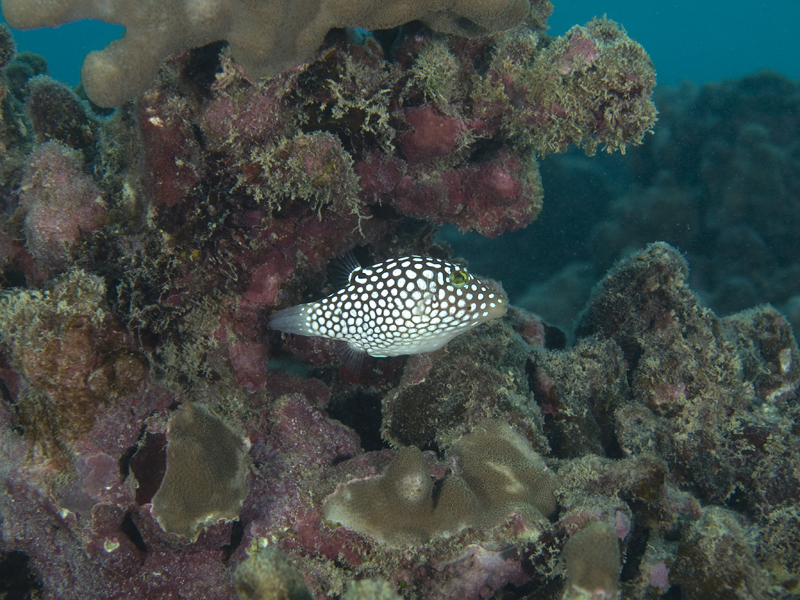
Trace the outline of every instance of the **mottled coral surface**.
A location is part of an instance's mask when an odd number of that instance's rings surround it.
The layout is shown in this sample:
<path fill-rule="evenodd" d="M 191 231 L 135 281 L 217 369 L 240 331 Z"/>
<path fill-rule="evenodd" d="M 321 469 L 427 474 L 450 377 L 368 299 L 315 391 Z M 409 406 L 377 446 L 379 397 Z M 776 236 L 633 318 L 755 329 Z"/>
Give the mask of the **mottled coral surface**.
<path fill-rule="evenodd" d="M 653 68 L 642 48 L 609 20 L 599 19 L 552 39 L 536 19 L 512 31 L 467 39 L 435 33 L 419 23 L 373 36 L 361 30 L 333 30 L 311 60 L 256 84 L 245 78 L 235 50 L 217 44 L 172 54 L 137 101 L 106 115 L 45 77 L 43 62 L 25 54 L 5 62 L 0 115 L 0 324 L 0 566 L 0 591 L 51 599 L 230 599 L 269 587 L 269 577 L 296 595 L 323 598 L 393 597 L 422 599 L 553 598 L 578 586 L 639 598 L 781 598 L 796 593 L 800 565 L 797 505 L 798 348 L 787 318 L 767 305 L 723 318 L 704 306 L 690 289 L 688 265 L 676 248 L 660 242 L 634 252 L 607 274 L 582 312 L 570 346 L 567 336 L 529 312 L 512 307 L 503 319 L 475 328 L 432 354 L 366 360 L 358 373 L 341 367 L 341 350 L 324 339 L 279 334 L 265 326 L 271 311 L 325 296 L 341 284 L 345 252 L 366 263 L 411 253 L 451 259 L 452 251 L 435 236 L 445 222 L 490 237 L 526 227 L 541 210 L 542 191 L 537 158 L 575 144 L 589 153 L 637 145 L 654 123 Z M 399 491 L 450 504 L 447 533 L 419 545 L 420 531 L 398 536 L 395 546 L 324 519 L 325 500 L 354 482 L 379 482 L 398 456 L 414 456 L 414 468 Z M 192 411 L 195 406 L 232 442 L 198 450 L 199 434 L 181 449 L 172 425 Z M 199 480 L 232 481 L 233 509 L 220 507 Z M 162 501 L 166 494 L 174 512 L 192 504 L 191 527 L 170 527 Z M 614 561 L 582 549 L 596 532 Z M 171 477 L 216 465 L 215 477 Z M 392 514 L 393 526 L 413 528 L 415 520 Z M 477 507 L 491 515 L 470 520 L 459 513 Z M 487 418 L 502 434 L 486 435 Z M 509 265 L 529 257 L 509 255 Z"/>

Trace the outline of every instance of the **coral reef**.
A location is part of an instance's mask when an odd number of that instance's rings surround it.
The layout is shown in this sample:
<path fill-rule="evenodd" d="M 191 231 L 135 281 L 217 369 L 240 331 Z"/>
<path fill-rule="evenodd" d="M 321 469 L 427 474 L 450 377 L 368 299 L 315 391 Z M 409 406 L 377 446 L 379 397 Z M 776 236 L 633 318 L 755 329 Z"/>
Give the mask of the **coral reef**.
<path fill-rule="evenodd" d="M 598 389 L 627 389 L 613 413 L 615 446 L 607 446 L 609 455 L 636 456 L 654 452 L 666 460 L 671 481 L 708 503 L 732 507 L 751 515 L 766 542 L 756 576 L 750 572 L 754 563 L 738 562 L 733 577 L 758 581 L 736 593 L 745 596 L 768 580 L 766 571 L 775 560 L 786 573 L 795 570 L 797 557 L 786 554 L 779 544 L 791 544 L 779 528 L 791 526 L 795 476 L 788 474 L 784 456 L 796 454 L 798 441 L 790 423 L 797 411 L 797 393 L 800 371 L 796 363 L 797 345 L 786 319 L 768 306 L 721 319 L 702 306 L 686 286 L 687 263 L 675 250 L 664 244 L 654 244 L 617 266 L 596 291 L 575 332 L 583 340 L 610 340 L 619 348 L 628 370 L 615 376 L 587 370 L 586 375 Z M 539 397 L 555 409 L 551 420 L 571 420 L 572 411 L 559 413 L 559 392 L 574 373 L 565 363 L 551 363 L 545 374 L 555 383 L 540 390 L 552 397 Z M 692 565 L 709 565 L 715 560 L 693 555 L 698 547 L 687 541 L 677 552 L 688 552 Z M 681 586 L 686 597 L 707 597 L 687 583 Z M 716 536 L 728 526 L 704 534 L 705 526 L 685 536 Z M 723 509 L 711 507 L 704 514 Z M 669 581 L 677 581 L 673 571 Z M 720 517 L 727 523 L 732 517 Z"/>
<path fill-rule="evenodd" d="M 567 346 L 567 335 L 518 307 L 431 352 L 410 357 L 366 358 L 359 373 L 342 369 L 330 340 L 280 334 L 267 328 L 272 313 L 336 293 L 336 258 L 351 250 L 363 265 L 413 254 L 456 263 L 452 250 L 435 237 L 441 223 L 491 236 L 526 227 L 542 207 L 538 159 L 572 144 L 589 153 L 636 146 L 653 124 L 652 67 L 642 50 L 613 23 L 601 18 L 556 39 L 544 35 L 546 4 L 538 3 L 526 27 L 469 39 L 443 35 L 418 22 L 384 33 L 334 29 L 307 62 L 255 84 L 243 76 L 236 49 L 219 43 L 171 54 L 138 100 L 103 116 L 80 95 L 47 78 L 43 62 L 20 54 L 3 63 L 0 166 L 0 574 L 15 568 L 13 583 L 42 598 L 105 600 L 268 597 L 549 600 L 570 593 L 643 599 L 796 596 L 800 577 L 798 490 L 800 355 L 788 318 L 767 305 L 723 317 L 704 305 L 689 285 L 706 279 L 706 267 L 693 277 L 681 252 L 662 242 L 631 252 L 608 272 L 591 296 Z M 725 220 L 699 218 L 687 180 L 714 172 L 713 164 L 676 166 L 677 194 L 658 189 L 637 195 L 645 205 L 704 228 Z M 745 167 L 748 147 L 768 153 L 787 141 L 752 126 L 736 128 Z M 728 222 L 720 251 L 756 237 Z M 643 220 L 647 229 L 633 246 L 663 232 L 658 216 Z M 527 262 L 528 250 L 502 256 L 512 267 Z M 763 270 L 768 252 L 742 256 Z M 792 243 L 784 228 L 763 244 Z M 596 253 L 604 272 L 618 251 Z M 791 172 L 792 153 L 780 150 L 778 162 Z M 787 191 L 780 219 L 793 217 Z M 603 220 L 598 208 L 586 205 L 589 218 Z M 593 194 L 588 182 L 576 203 Z"/>
<path fill-rule="evenodd" d="M 331 355 L 323 342 L 289 340 L 283 345 L 267 333 L 263 313 L 332 291 L 323 272 L 332 257 L 358 246 L 366 263 L 409 253 L 450 258 L 430 240 L 433 231 L 406 217 L 433 224 L 448 222 L 492 236 L 527 225 L 540 210 L 541 193 L 534 153 L 548 151 L 513 122 L 516 113 L 533 109 L 525 95 L 511 112 L 507 94 L 518 96 L 530 65 L 541 60 L 549 40 L 537 29 L 466 40 L 441 36 L 418 25 L 404 30 L 387 55 L 374 38 L 335 31 L 311 62 L 254 86 L 218 45 L 172 55 L 137 103 L 102 119 L 64 87 L 41 75 L 44 65 L 32 69 L 4 99 L 4 207 L 14 217 L 3 222 L 3 281 L 36 286 L 74 264 L 108 279 L 110 308 L 140 344 L 142 351 L 172 386 L 204 386 L 217 381 L 238 394 L 263 390 L 268 379 L 266 361 L 289 356 L 316 363 Z M 458 86 L 439 89 L 434 57 L 444 53 L 458 64 Z M 645 87 L 627 94 L 624 110 L 648 110 L 650 89 Z M 617 64 L 619 77 L 646 75 L 649 64 Z M 585 131 L 591 139 L 607 134 L 610 125 L 597 121 Z M 5 77 L 14 63 L 32 65 L 37 61 L 19 55 L 5 67 Z M 505 60 L 504 50 L 516 42 L 519 47 L 513 61 Z M 641 132 L 620 131 L 630 144 L 639 142 Z M 552 122 L 552 133 L 575 124 Z M 598 61 L 606 48 L 598 46 Z"/>
<path fill-rule="evenodd" d="M 679 247 L 691 265 L 691 286 L 704 302 L 721 316 L 769 302 L 785 313 L 796 329 L 800 327 L 799 242 L 792 224 L 800 218 L 797 196 L 800 167 L 794 145 L 800 128 L 800 85 L 776 73 L 765 71 L 734 80 L 658 88 L 654 95 L 660 119 L 642 146 L 622 156 L 597 156 L 589 160 L 575 152 L 562 156 L 548 156 L 540 166 L 549 204 L 560 206 L 558 211 L 544 211 L 534 229 L 492 245 L 476 236 L 454 244 L 455 250 L 468 258 L 473 269 L 493 274 L 503 280 L 512 302 L 538 313 L 546 320 L 570 331 L 592 288 L 614 262 L 657 239 Z M 521 267 L 493 258 L 522 252 L 537 258 Z"/>
<path fill-rule="evenodd" d="M 257 598 L 265 578 L 277 577 L 301 594 L 348 597 L 371 593 L 349 583 L 379 577 L 384 594 L 422 598 L 485 598 L 502 589 L 513 597 L 555 597 L 563 586 L 561 567 L 566 566 L 568 595 L 576 590 L 613 595 L 618 587 L 627 597 L 650 598 L 673 588 L 686 598 L 741 597 L 762 593 L 787 598 L 797 572 L 796 477 L 784 456 L 795 456 L 799 445 L 791 421 L 796 413 L 800 354 L 786 321 L 769 308 L 721 319 L 702 307 L 686 286 L 687 264 L 673 248 L 657 243 L 617 266 L 597 290 L 578 328 L 579 342 L 570 350 L 547 350 L 546 326 L 514 308 L 503 321 L 465 335 L 437 353 L 399 362 L 382 375 L 373 368 L 351 382 L 302 378 L 276 369 L 265 373 L 265 387 L 241 399 L 216 400 L 217 408 L 193 406 L 172 414 L 175 395 L 156 385 L 130 403 L 108 404 L 89 433 L 75 432 L 68 440 L 67 478 L 50 477 L 37 458 L 25 458 L 31 442 L 20 430 L 25 388 L 43 384 L 18 378 L 11 364 L 1 368 L 12 402 L 3 402 L 3 542 L 8 551 L 26 554 L 48 597 L 132 598 L 143 595 L 166 599 L 177 593 L 231 599 L 236 592 Z M 455 356 L 484 344 L 488 352 L 473 355 L 473 364 L 490 363 L 508 374 L 504 385 L 518 390 L 489 410 L 495 420 L 474 423 L 479 410 L 435 444 L 442 456 L 414 449 L 362 451 L 359 434 L 326 416 L 322 410 L 366 398 L 371 385 L 390 390 L 401 380 L 411 387 L 442 378 Z M 159 524 L 158 489 L 169 485 L 170 451 L 177 425 L 192 414 L 228 439 L 240 457 L 246 446 L 252 472 L 237 521 L 209 525 L 192 541 L 167 535 Z M 330 506 L 352 508 L 357 499 L 370 514 L 367 527 L 331 514 Z M 473 370 L 470 379 L 487 379 L 483 399 L 502 395 L 495 374 Z M 19 341 L 37 332 L 17 325 L 5 346 L 13 359 Z M 222 424 L 221 415 L 242 425 L 247 445 Z M 463 392 L 437 383 L 437 395 L 443 403 Z M 531 442 L 552 456 L 546 463 L 533 452 Z M 495 349 L 509 345 L 507 367 Z M 758 527 L 759 546 L 743 532 Z M 98 310 L 97 293 L 82 310 Z M 539 412 L 523 412 L 532 396 Z M 581 440 L 578 451 L 569 449 L 573 437 Z M 345 522 L 345 528 L 326 521 L 322 516 Z M 619 570 L 618 543 L 626 560 Z"/>
<path fill-rule="evenodd" d="M 153 78 L 160 64 L 172 53 L 222 40 L 227 41 L 236 60 L 251 80 L 275 75 L 308 59 L 319 46 L 330 28 L 355 26 L 372 29 L 389 29 L 418 19 L 440 32 L 474 36 L 511 27 L 532 15 L 533 20 L 545 21 L 552 7 L 547 0 L 534 2 L 533 8 L 528 0 L 506 0 L 477 6 L 467 0 L 457 0 L 444 4 L 423 1 L 411 3 L 386 0 L 378 4 L 363 1 L 340 4 L 322 0 L 304 7 L 304 11 L 294 11 L 278 2 L 213 1 L 179 6 L 167 1 L 119 5 L 111 3 L 98 4 L 87 0 L 60 0 L 41 5 L 18 0 L 2 0 L 3 17 L 14 27 L 23 29 L 51 26 L 82 19 L 98 19 L 123 25 L 126 30 L 125 36 L 104 50 L 89 53 L 82 70 L 82 78 L 89 97 L 100 106 L 111 107 L 122 103 L 141 93 Z"/>

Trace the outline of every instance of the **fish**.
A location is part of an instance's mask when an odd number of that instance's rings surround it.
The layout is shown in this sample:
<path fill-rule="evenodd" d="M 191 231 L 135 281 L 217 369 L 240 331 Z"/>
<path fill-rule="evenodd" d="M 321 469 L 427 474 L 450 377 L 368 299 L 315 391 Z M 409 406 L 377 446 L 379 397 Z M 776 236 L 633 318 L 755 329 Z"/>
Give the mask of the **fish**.
<path fill-rule="evenodd" d="M 458 265 L 441 259 L 412 255 L 387 260 L 369 267 L 361 267 L 357 262 L 350 272 L 344 288 L 316 302 L 302 304 L 276 311 L 268 319 L 269 328 L 291 334 L 323 337 L 346 342 L 350 365 L 359 363 L 364 354 L 380 358 L 434 352 L 457 336 L 481 324 L 506 315 L 508 301 L 504 294 Z"/>

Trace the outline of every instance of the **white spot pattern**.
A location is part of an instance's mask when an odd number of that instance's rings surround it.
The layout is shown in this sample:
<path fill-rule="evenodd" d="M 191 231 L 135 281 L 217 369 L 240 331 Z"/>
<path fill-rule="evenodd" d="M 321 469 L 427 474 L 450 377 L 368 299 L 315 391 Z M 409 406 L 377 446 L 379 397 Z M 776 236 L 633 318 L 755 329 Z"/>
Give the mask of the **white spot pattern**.
<path fill-rule="evenodd" d="M 358 268 L 353 271 L 345 288 L 317 302 L 278 311 L 271 319 L 277 329 L 305 335 L 317 335 L 346 341 L 354 348 L 376 356 L 392 356 L 421 353 L 436 350 L 458 335 L 482 323 L 502 316 L 506 311 L 507 298 L 457 265 L 443 260 L 413 256 L 384 261 L 369 268 Z"/>

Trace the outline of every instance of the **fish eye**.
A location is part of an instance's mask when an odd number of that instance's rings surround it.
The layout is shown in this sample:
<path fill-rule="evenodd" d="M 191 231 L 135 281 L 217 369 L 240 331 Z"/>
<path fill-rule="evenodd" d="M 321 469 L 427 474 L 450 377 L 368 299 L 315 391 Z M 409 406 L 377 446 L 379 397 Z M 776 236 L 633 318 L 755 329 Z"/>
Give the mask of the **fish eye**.
<path fill-rule="evenodd" d="M 457 287 L 463 286 L 467 281 L 469 277 L 467 273 L 463 270 L 459 269 L 451 273 L 450 277 L 450 281 Z"/>

